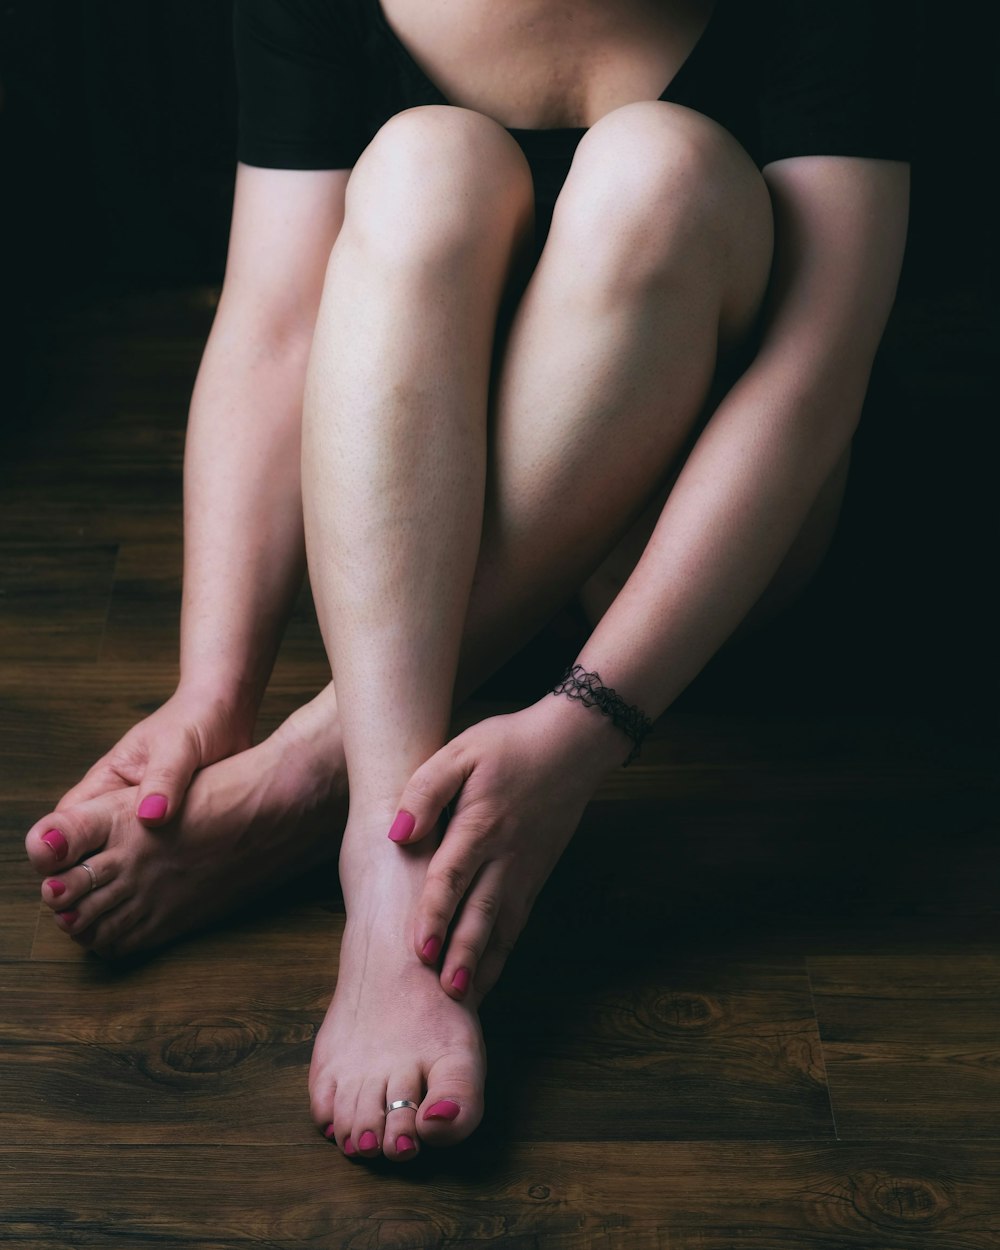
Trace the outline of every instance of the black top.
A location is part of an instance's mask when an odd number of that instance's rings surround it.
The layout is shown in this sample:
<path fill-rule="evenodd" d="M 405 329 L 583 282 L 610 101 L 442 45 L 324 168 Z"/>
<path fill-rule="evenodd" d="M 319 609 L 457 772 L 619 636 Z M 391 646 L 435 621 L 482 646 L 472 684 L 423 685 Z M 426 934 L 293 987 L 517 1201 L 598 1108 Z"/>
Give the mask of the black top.
<path fill-rule="evenodd" d="M 909 6 L 885 0 L 718 0 L 699 42 L 659 98 L 690 107 L 718 121 L 738 138 L 760 167 L 778 159 L 804 155 L 846 155 L 908 160 L 911 153 L 913 39 L 907 36 Z M 409 54 L 386 21 L 379 0 L 235 0 L 234 38 L 240 97 L 238 158 L 246 164 L 279 168 L 324 169 L 349 168 L 380 127 L 394 114 L 413 105 L 449 103 Z M 509 130 L 519 143 L 544 155 L 546 146 L 563 146 L 583 135 L 582 127 L 547 130 Z"/>

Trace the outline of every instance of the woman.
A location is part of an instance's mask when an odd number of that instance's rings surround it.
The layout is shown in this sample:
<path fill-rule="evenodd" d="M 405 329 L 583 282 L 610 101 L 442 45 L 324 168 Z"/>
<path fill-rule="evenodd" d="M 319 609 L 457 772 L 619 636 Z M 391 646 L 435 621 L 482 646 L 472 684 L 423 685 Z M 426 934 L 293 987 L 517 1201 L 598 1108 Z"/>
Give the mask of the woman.
<path fill-rule="evenodd" d="M 28 851 L 60 928 L 103 954 L 123 953 L 162 942 L 337 854 L 348 914 L 336 993 L 316 1044 L 310 1083 L 315 1122 L 348 1156 L 400 1159 L 465 1137 L 481 1119 L 484 1052 L 476 1012 L 600 780 L 634 754 L 646 729 L 741 624 L 786 602 L 818 566 L 838 518 L 851 441 L 901 266 L 909 191 L 904 96 L 886 77 L 884 7 L 730 0 L 462 0 L 451 5 L 403 0 L 237 0 L 236 43 L 241 92 L 240 158 L 225 286 L 193 396 L 185 472 L 186 540 L 181 679 L 175 696 L 127 735 L 28 835 Z M 594 627 L 571 672 L 522 712 L 488 719 L 447 742 L 453 709 L 575 595 Z M 334 682 L 265 742 L 250 750 L 251 727 L 306 556 Z"/>

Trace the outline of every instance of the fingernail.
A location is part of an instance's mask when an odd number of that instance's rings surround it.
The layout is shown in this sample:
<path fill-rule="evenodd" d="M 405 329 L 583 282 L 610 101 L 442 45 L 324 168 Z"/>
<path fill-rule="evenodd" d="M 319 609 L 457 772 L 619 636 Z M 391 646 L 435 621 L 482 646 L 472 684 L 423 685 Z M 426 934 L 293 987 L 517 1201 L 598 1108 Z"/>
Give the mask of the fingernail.
<path fill-rule="evenodd" d="M 53 896 L 58 897 L 65 893 L 66 887 L 63 882 L 57 879 L 48 879 L 45 884 L 51 892 Z"/>
<path fill-rule="evenodd" d="M 137 812 L 138 818 L 156 820 L 160 819 L 167 813 L 168 801 L 165 796 L 157 794 L 147 795 L 140 805 Z"/>
<path fill-rule="evenodd" d="M 388 838 L 396 842 L 402 842 L 409 838 L 415 827 L 415 817 L 407 811 L 399 811 L 396 816 L 388 834 Z"/>
<path fill-rule="evenodd" d="M 55 829 L 47 831 L 43 836 L 41 840 L 47 844 L 54 853 L 57 859 L 61 861 L 65 858 L 68 852 L 68 842 L 62 833 Z"/>
<path fill-rule="evenodd" d="M 329 1123 L 323 1131 L 324 1138 L 335 1141 L 335 1131 L 333 1123 Z"/>
<path fill-rule="evenodd" d="M 79 918 L 79 913 L 75 910 L 67 910 L 56 913 L 68 926 L 72 926 Z"/>
<path fill-rule="evenodd" d="M 425 1119 L 452 1121 L 459 1115 L 461 1109 L 458 1104 L 450 1100 L 440 1100 L 429 1108 L 424 1114 Z"/>
<path fill-rule="evenodd" d="M 463 967 L 458 970 L 454 975 L 451 982 L 452 988 L 459 993 L 464 995 L 469 987 L 470 977 L 469 970 Z"/>
<path fill-rule="evenodd" d="M 397 1137 L 395 1144 L 397 1154 L 406 1154 L 414 1152 L 416 1148 L 415 1142 L 406 1135 L 401 1135 Z"/>
<path fill-rule="evenodd" d="M 378 1140 L 375 1133 L 369 1130 L 364 1133 L 359 1140 L 358 1146 L 361 1151 L 368 1151 L 378 1149 Z"/>
<path fill-rule="evenodd" d="M 343 1143 L 343 1147 L 345 1155 L 352 1156 L 356 1154 L 357 1150 L 353 1142 L 351 1137 L 348 1136 Z"/>
<path fill-rule="evenodd" d="M 421 957 L 429 962 L 435 962 L 441 950 L 441 939 L 435 936 L 431 936 L 425 943 L 421 951 Z"/>

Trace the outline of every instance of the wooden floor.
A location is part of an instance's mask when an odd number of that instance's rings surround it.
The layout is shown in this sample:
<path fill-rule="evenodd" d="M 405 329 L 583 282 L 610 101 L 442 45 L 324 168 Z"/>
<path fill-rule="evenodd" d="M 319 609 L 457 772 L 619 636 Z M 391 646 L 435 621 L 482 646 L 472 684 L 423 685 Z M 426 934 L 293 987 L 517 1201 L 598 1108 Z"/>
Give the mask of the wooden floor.
<path fill-rule="evenodd" d="M 0 829 L 0 1245 L 14 1247 L 445 1247 L 502 1246 L 510 1250 L 839 1250 L 983 1250 L 1000 1246 L 1000 848 L 990 742 L 929 715 L 681 711 L 665 719 L 636 764 L 613 777 L 598 794 L 485 1012 L 491 1059 L 486 1120 L 469 1144 L 402 1168 L 351 1166 L 310 1125 L 305 1088 L 310 1048 L 333 985 L 343 912 L 333 883 L 295 890 L 264 912 L 123 971 L 103 965 L 57 934 L 22 855 L 23 833 L 113 740 L 172 689 L 180 582 L 180 474 L 185 403 L 212 311 L 213 291 L 106 299 L 70 310 L 52 327 L 43 357 L 44 399 L 4 466 L 0 563 L 3 808 Z M 292 624 L 264 712 L 265 731 L 322 684 L 326 665 L 307 604 Z M 482 698 L 467 719 L 507 707 Z"/>

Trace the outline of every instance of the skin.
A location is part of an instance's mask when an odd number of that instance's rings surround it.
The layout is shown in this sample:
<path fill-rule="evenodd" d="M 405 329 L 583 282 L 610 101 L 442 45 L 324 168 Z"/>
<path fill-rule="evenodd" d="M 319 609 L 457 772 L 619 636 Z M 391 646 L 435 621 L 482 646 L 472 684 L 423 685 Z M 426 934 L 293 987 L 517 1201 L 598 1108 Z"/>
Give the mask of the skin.
<path fill-rule="evenodd" d="M 177 696 L 118 745 L 28 836 L 28 851 L 60 927 L 110 954 L 156 943 L 233 905 L 218 860 L 246 899 L 263 886 L 236 866 L 246 848 L 291 868 L 329 861 L 341 828 L 339 866 L 348 912 L 337 991 L 315 1047 L 310 1083 L 314 1120 L 350 1156 L 398 1159 L 466 1137 L 482 1116 L 483 1043 L 475 1013 L 599 780 L 622 762 L 630 744 L 600 713 L 553 696 L 447 739 L 452 709 L 577 590 L 596 626 L 577 661 L 655 717 L 753 612 L 802 581 L 829 539 L 872 358 L 892 301 L 905 233 L 907 169 L 888 162 L 812 157 L 774 163 L 761 176 L 718 126 L 674 105 L 625 102 L 594 118 L 559 202 L 541 262 L 525 283 L 519 264 L 531 217 L 530 185 L 519 149 L 491 118 L 467 108 L 411 109 L 386 125 L 350 175 L 240 169 L 227 286 L 195 391 L 186 475 L 187 541 L 181 684 Z M 243 749 L 302 563 L 302 534 L 335 683 L 260 748 Z M 763 344 L 754 362 L 705 420 L 702 412 L 717 352 L 737 344 L 757 314 L 771 277 Z M 493 318 L 510 283 L 521 294 L 495 382 L 488 377 Z M 135 811 L 153 794 L 167 799 L 163 817 L 142 822 Z M 574 108 L 598 108 L 618 90 L 612 77 Z M 400 810 L 413 828 L 396 846 L 386 837 Z M 302 477 L 297 462 L 299 402 L 304 402 Z M 420 1110 L 383 1111 L 397 1097 L 415 1100 Z M 459 796 L 443 842 L 441 808 Z M 150 831 L 167 822 L 175 845 Z"/>

